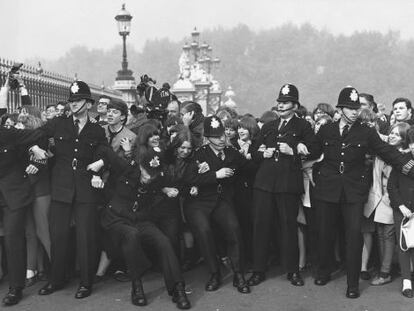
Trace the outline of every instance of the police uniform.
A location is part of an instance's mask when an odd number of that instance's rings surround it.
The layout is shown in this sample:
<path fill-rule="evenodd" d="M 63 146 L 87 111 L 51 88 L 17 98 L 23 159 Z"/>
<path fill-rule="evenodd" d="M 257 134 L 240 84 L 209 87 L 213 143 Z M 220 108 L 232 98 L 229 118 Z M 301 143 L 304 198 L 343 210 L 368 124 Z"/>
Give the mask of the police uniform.
<path fill-rule="evenodd" d="M 51 175 L 51 181 L 52 199 L 50 211 L 51 261 L 51 271 L 48 284 L 38 292 L 42 295 L 48 295 L 63 286 L 65 279 L 65 265 L 68 254 L 70 224 L 73 216 L 76 224 L 76 238 L 77 252 L 80 269 L 80 288 L 85 295 L 81 293 L 76 298 L 82 298 L 89 295 L 94 276 L 97 254 L 96 231 L 97 207 L 99 200 L 99 192 L 91 186 L 92 173 L 86 169 L 89 164 L 104 157 L 103 152 L 108 146 L 104 131 L 101 126 L 88 120 L 80 132 L 73 117 L 53 118 L 40 129 L 46 137 L 54 137 L 55 149 L 54 156 L 55 162 Z M 82 99 L 93 100 L 88 86 L 82 81 L 75 81 L 70 88 L 70 96 L 69 101 Z"/>
<path fill-rule="evenodd" d="M 297 146 L 300 142 L 310 145 L 313 138 L 313 132 L 309 123 L 305 120 L 295 115 L 283 126 L 283 119 L 268 122 L 262 127 L 255 144 L 255 150 L 252 154 L 253 158 L 261 162 L 254 181 L 253 248 L 253 270 L 257 273 L 252 275 L 249 284 L 256 285 L 263 281 L 267 262 L 269 241 L 271 234 L 271 226 L 274 221 L 280 226 L 282 254 L 284 266 L 293 285 L 304 285 L 299 273 L 299 258 L 297 228 L 297 219 L 300 197 L 304 190 L 301 158 L 297 153 Z M 280 102 L 290 101 L 299 105 L 297 88 L 293 85 L 287 84 L 280 89 L 278 100 Z M 264 145 L 268 148 L 275 148 L 274 156 L 270 158 L 264 158 L 259 146 Z M 283 142 L 288 144 L 293 149 L 293 155 L 284 154 L 279 151 L 278 144 Z"/>
<path fill-rule="evenodd" d="M 323 152 L 324 156 L 314 177 L 315 186 L 313 191 L 316 207 L 316 215 L 318 222 L 318 254 L 319 264 L 317 268 L 315 285 L 325 285 L 330 279 L 329 261 L 333 250 L 338 214 L 342 214 L 345 225 L 346 251 L 347 280 L 348 284 L 347 297 L 352 298 L 359 298 L 359 278 L 361 262 L 362 246 L 361 222 L 363 213 L 363 206 L 367 199 L 369 188 L 367 169 L 365 163 L 365 157 L 367 153 L 374 153 L 399 170 L 403 169 L 406 173 L 412 175 L 412 165 L 406 162 L 401 154 L 393 147 L 382 141 L 375 129 L 369 127 L 358 122 L 351 124 L 350 128 L 345 128 L 345 124 L 339 121 L 321 127 L 311 148 L 312 158 L 318 158 Z M 340 93 L 337 107 L 341 108 L 360 109 L 358 92 L 353 87 L 346 87 Z"/>
<path fill-rule="evenodd" d="M 140 183 L 140 169 L 138 164 L 133 161 L 129 163 L 122 159 L 115 157 L 111 164 L 115 165 L 114 170 L 121 172 L 115 183 L 114 195 L 107 205 L 102 214 L 101 223 L 115 244 L 120 246 L 132 278 L 132 300 L 134 304 L 145 305 L 147 301 L 139 303 L 139 297 L 144 297 L 140 278 L 151 265 L 142 246 L 155 250 L 157 257 L 162 268 L 167 289 L 169 294 L 175 296 L 180 295 L 181 301 L 175 299 L 179 308 L 187 309 L 190 305 L 185 295 L 184 282 L 177 257 L 169 237 L 152 221 L 152 210 L 156 208 L 166 200 L 165 196 L 161 191 L 163 184 L 160 176 L 161 166 L 159 153 L 151 149 L 144 156 L 140 164 L 152 176 L 157 176 L 148 186 Z"/>
<path fill-rule="evenodd" d="M 227 243 L 228 255 L 231 259 L 234 272 L 233 284 L 242 293 L 250 292 L 243 275 L 242 246 L 240 226 L 234 212 L 233 200 L 234 196 L 234 177 L 216 179 L 216 172 L 222 168 L 230 168 L 236 171 L 242 168 L 246 161 L 234 147 L 225 147 L 223 151 L 224 156 L 216 154 L 208 144 L 201 147 L 196 151 L 191 163 L 185 173 L 185 184 L 198 187 L 198 195 L 190 197 L 185 201 L 184 208 L 185 217 L 195 237 L 201 253 L 207 264 L 212 277 L 206 285 L 206 290 L 210 291 L 217 290 L 220 284 L 220 274 L 215 241 L 211 221 L 215 222 L 224 234 L 224 238 Z M 204 137 L 220 137 L 224 135 L 224 128 L 221 122 L 217 117 L 213 116 L 204 119 Z M 202 174 L 198 174 L 198 164 L 207 162 L 210 170 Z"/>

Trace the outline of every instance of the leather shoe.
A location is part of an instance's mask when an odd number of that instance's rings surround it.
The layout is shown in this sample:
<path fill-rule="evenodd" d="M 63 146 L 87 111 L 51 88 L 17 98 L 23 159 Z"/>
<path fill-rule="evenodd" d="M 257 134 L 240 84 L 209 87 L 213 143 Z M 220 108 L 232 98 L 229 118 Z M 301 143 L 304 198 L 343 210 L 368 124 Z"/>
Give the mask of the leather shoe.
<path fill-rule="evenodd" d="M 413 290 L 411 289 L 406 289 L 402 291 L 402 295 L 408 298 L 413 298 Z"/>
<path fill-rule="evenodd" d="M 234 274 L 233 281 L 233 286 L 237 288 L 237 289 L 240 293 L 247 294 L 251 292 L 249 286 L 248 286 L 243 274 L 239 272 L 235 272 Z"/>
<path fill-rule="evenodd" d="M 176 285 L 172 295 L 172 301 L 177 304 L 176 305 L 178 309 L 190 309 L 191 307 L 191 305 L 187 297 L 185 290 L 185 286 L 183 282 L 180 282 L 176 284 Z"/>
<path fill-rule="evenodd" d="M 131 300 L 132 304 L 139 306 L 143 306 L 147 305 L 147 300 L 144 292 L 142 283 L 140 279 L 137 279 L 132 281 Z"/>
<path fill-rule="evenodd" d="M 248 286 L 256 286 L 263 282 L 266 279 L 265 274 L 266 273 L 260 272 L 253 272 L 253 273 L 248 280 L 247 283 Z"/>
<path fill-rule="evenodd" d="M 371 276 L 369 272 L 367 271 L 361 271 L 360 274 L 360 278 L 363 280 L 367 280 L 371 279 Z"/>
<path fill-rule="evenodd" d="M 62 289 L 65 286 L 61 285 L 53 285 L 50 283 L 48 283 L 40 289 L 38 293 L 40 295 L 49 295 L 53 293 L 58 290 Z"/>
<path fill-rule="evenodd" d="M 220 276 L 219 273 L 212 273 L 208 282 L 206 283 L 205 288 L 206 291 L 217 291 L 221 284 Z"/>
<path fill-rule="evenodd" d="M 91 286 L 86 286 L 80 285 L 75 294 L 75 298 L 78 299 L 82 299 L 87 297 L 91 295 L 92 291 L 92 290 Z"/>
<path fill-rule="evenodd" d="M 296 273 L 288 273 L 287 275 L 287 279 L 290 280 L 291 284 L 295 286 L 303 286 L 304 284 L 304 282 L 299 272 L 294 272 Z"/>
<path fill-rule="evenodd" d="M 346 297 L 352 299 L 354 299 L 359 298 L 360 294 L 358 289 L 354 290 L 352 290 L 348 288 L 346 292 Z"/>
<path fill-rule="evenodd" d="M 22 298 L 22 288 L 14 287 L 10 287 L 8 292 L 4 298 L 3 299 L 3 304 L 6 306 L 10 306 L 18 304 L 19 302 Z"/>
<path fill-rule="evenodd" d="M 323 286 L 327 284 L 330 280 L 330 277 L 318 277 L 320 278 L 315 278 L 314 283 L 315 285 L 319 286 Z"/>

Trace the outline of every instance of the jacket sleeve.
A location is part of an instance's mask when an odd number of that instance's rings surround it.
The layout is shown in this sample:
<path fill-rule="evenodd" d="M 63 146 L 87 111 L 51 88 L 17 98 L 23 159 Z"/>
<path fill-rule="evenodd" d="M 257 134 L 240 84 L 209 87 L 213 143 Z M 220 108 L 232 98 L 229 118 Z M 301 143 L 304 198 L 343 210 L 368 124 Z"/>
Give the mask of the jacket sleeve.
<path fill-rule="evenodd" d="M 198 173 L 198 165 L 199 161 L 195 156 L 195 159 L 190 162 L 186 169 L 184 173 L 184 177 L 183 179 L 185 184 L 188 185 L 195 186 L 213 184 L 217 184 L 216 173 L 215 171 L 209 170 L 209 171 L 202 174 Z"/>
<path fill-rule="evenodd" d="M 394 169 L 392 169 L 389 179 L 388 178 L 387 188 L 391 206 L 394 209 L 398 209 L 399 206 L 404 204 L 401 196 L 399 187 L 398 182 L 398 176 L 400 173 Z"/>
<path fill-rule="evenodd" d="M 263 144 L 264 144 L 265 138 L 268 134 L 268 128 L 265 123 L 263 126 L 257 135 L 257 136 L 254 141 L 252 146 L 252 150 L 251 155 L 253 160 L 259 163 L 260 161 L 264 159 L 262 151 L 259 151 L 259 147 Z"/>

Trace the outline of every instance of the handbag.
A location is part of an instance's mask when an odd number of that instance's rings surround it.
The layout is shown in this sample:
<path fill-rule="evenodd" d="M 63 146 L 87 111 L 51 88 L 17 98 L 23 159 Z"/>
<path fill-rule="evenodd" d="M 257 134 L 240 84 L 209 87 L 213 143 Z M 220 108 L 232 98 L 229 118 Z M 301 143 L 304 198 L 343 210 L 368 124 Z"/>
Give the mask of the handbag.
<path fill-rule="evenodd" d="M 411 248 L 414 248 L 414 217 L 404 217 L 401 222 L 400 239 L 400 247 L 402 251 L 406 251 Z M 403 236 L 404 238 L 406 247 L 403 247 Z"/>

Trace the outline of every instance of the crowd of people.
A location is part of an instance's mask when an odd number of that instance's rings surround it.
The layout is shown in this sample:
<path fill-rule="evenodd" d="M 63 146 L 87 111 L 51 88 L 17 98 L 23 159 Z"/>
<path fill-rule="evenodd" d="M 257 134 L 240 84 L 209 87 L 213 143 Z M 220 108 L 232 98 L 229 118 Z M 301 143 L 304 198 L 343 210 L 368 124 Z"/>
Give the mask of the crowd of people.
<path fill-rule="evenodd" d="M 251 114 L 238 115 L 233 109 L 220 108 L 214 116 L 204 116 L 200 104 L 190 101 L 181 103 L 175 98 L 167 106 L 164 118 L 148 118 L 141 99 L 132 107 L 105 95 L 95 104 L 88 86 L 83 80 L 71 83 L 68 102 L 50 103 L 43 112 L 30 103 L 30 96 L 21 82 L 22 105 L 17 112 L 7 112 L 8 81 L 0 90 L 0 202 L 2 214 L 0 228 L 7 265 L 0 265 L 0 279 L 8 272 L 9 291 L 3 300 L 3 305 L 15 305 L 22 299 L 22 289 L 42 280 L 46 282 L 39 291 L 39 295 L 49 295 L 63 288 L 78 270 L 79 285 L 74 298 L 82 299 L 91 295 L 93 284 L 112 274 L 117 279 L 131 281 L 131 302 L 139 307 L 147 304 L 142 277 L 148 270 L 161 271 L 164 277 L 166 289 L 179 309 L 191 309 L 183 273 L 203 262 L 210 275 L 205 285 L 205 291 L 217 291 L 222 284 L 221 271 L 229 268 L 233 273 L 233 285 L 240 294 L 247 294 L 266 279 L 266 274 L 274 263 L 281 263 L 292 286 L 304 286 L 303 271 L 311 271 L 317 286 L 326 286 L 335 270 L 345 269 L 347 278 L 346 297 L 359 298 L 359 279 L 370 280 L 372 286 L 390 283 L 396 275 L 393 257 L 396 252 L 402 279 L 401 293 L 406 297 L 413 298 L 412 273 L 414 253 L 400 237 L 401 224 L 414 214 L 414 133 L 411 102 L 406 98 L 398 98 L 393 102 L 391 115 L 386 114 L 384 105 L 376 104 L 373 96 L 347 86 L 341 90 L 336 108 L 323 102 L 310 112 L 299 102 L 299 91 L 294 84 L 284 84 L 278 93 L 276 105 L 257 119 Z"/>

